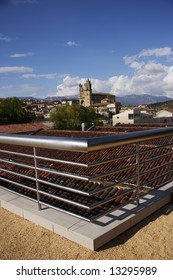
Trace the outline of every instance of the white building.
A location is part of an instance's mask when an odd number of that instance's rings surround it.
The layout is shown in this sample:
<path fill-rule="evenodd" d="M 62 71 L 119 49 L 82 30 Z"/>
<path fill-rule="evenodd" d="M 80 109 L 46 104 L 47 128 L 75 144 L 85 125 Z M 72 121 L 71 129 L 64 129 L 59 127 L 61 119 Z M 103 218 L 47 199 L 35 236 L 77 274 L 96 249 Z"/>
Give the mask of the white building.
<path fill-rule="evenodd" d="M 153 121 L 153 116 L 145 111 L 140 111 L 137 107 L 136 109 L 132 109 L 126 110 L 125 111 L 115 115 L 113 115 L 113 126 L 119 123 L 129 124 L 142 123 L 152 123 Z"/>
<path fill-rule="evenodd" d="M 158 118 L 168 118 L 166 117 L 170 118 L 168 117 L 173 117 L 173 109 L 170 109 L 166 110 L 161 110 L 157 112 L 156 113 L 155 117 Z"/>
<path fill-rule="evenodd" d="M 156 113 L 154 118 L 156 122 L 167 124 L 171 124 L 172 126 L 173 122 L 173 109 L 168 109 L 166 110 L 161 110 L 157 112 Z"/>

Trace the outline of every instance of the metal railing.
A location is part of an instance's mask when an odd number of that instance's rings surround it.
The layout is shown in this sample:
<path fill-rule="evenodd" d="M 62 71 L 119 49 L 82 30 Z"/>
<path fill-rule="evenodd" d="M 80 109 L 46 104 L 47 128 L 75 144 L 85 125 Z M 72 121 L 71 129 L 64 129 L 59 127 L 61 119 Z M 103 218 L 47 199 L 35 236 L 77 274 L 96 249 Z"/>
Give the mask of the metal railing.
<path fill-rule="evenodd" d="M 6 189 L 21 196 L 37 202 L 40 210 L 42 206 L 47 206 L 80 218 L 88 221 L 92 221 L 124 205 L 134 201 L 139 205 L 142 196 L 155 188 L 158 188 L 173 180 L 173 127 L 145 131 L 91 138 L 72 138 L 44 136 L 32 136 L 8 134 L 0 134 L 0 188 Z"/>

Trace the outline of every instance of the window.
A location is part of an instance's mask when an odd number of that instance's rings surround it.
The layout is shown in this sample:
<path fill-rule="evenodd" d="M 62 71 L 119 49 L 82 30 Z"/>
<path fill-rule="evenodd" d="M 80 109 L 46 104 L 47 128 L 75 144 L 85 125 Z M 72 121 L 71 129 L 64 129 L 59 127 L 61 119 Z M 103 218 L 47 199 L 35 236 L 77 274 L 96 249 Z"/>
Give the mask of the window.
<path fill-rule="evenodd" d="M 128 119 L 134 119 L 134 114 L 128 114 Z"/>

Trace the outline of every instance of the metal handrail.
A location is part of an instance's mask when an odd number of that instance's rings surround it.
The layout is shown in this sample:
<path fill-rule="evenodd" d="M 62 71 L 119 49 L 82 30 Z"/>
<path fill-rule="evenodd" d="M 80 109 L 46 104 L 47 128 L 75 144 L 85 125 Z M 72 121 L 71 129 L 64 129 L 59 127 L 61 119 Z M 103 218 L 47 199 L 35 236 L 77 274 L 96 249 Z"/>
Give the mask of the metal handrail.
<path fill-rule="evenodd" d="M 112 211 L 117 204 L 120 207 L 135 199 L 138 205 L 140 197 L 151 189 L 153 185 L 158 178 L 158 186 L 163 185 L 162 180 L 168 182 L 173 179 L 171 167 L 173 163 L 173 127 L 165 128 L 123 134 L 104 136 L 92 138 L 75 138 L 27 135 L 11 134 L 0 134 L 0 143 L 5 144 L 1 146 L 0 154 L 2 154 L 0 170 L 1 175 L 0 178 L 0 188 L 7 188 L 6 184 L 15 185 L 17 189 L 9 187 L 9 191 L 19 194 L 37 202 L 40 210 L 42 204 L 84 219 L 90 221 L 95 219 Z M 94 157 L 93 161 L 85 162 L 73 161 L 70 157 L 66 159 L 58 158 L 49 158 L 49 154 L 39 153 L 39 151 L 47 149 L 52 150 L 66 151 L 79 154 L 83 153 L 92 155 L 92 151 L 97 157 L 97 151 L 108 149 L 117 148 L 117 147 L 124 148 L 123 154 L 109 154 L 109 157 L 99 159 Z M 60 202 L 88 211 L 86 216 L 82 214 L 75 213 L 66 207 L 63 210 L 59 204 Z M 84 170 L 88 168 L 100 168 L 98 173 L 91 174 L 78 172 L 78 168 Z M 133 191 L 133 197 L 120 205 L 118 201 L 124 197 Z M 62 182 L 56 181 L 58 176 L 67 180 L 74 180 L 74 183 L 67 184 Z M 80 187 L 75 186 L 75 184 L 84 184 L 96 184 L 84 190 Z M 70 166 L 75 171 L 59 169 L 58 165 Z M 16 150 L 13 147 L 11 151 L 8 145 L 15 147 L 30 147 L 32 150 L 28 148 Z M 34 193 L 34 198 L 31 194 L 22 195 L 22 188 L 29 192 Z M 159 166 L 152 165 L 155 161 L 165 159 Z M 154 140 L 168 138 L 167 142 L 161 140 L 154 142 L 147 142 Z M 101 209 L 107 207 L 107 203 L 112 203 L 112 206 L 106 210 Z M 50 202 L 52 199 L 58 202 L 56 206 Z M 164 173 L 158 174 L 160 168 L 164 168 Z M 151 163 L 151 170 L 144 166 Z M 44 178 L 43 174 L 49 174 L 50 182 L 48 177 Z M 83 199 L 83 202 L 75 200 L 78 197 Z M 154 155 L 161 148 L 161 154 Z M 90 214 L 92 210 L 96 210 L 95 214 Z M 130 151 L 125 148 L 130 146 Z M 32 170 L 30 175 L 27 170 Z M 74 199 L 70 196 L 77 195 Z M 148 177 L 151 173 L 154 177 Z M 147 158 L 144 153 L 148 153 Z M 51 180 L 55 176 L 55 181 Z M 114 192 L 118 188 L 119 192 Z M 109 164 L 109 168 L 105 169 Z M 51 187 L 51 191 L 47 190 Z"/>
<path fill-rule="evenodd" d="M 109 148 L 116 147 L 123 145 L 133 144 L 149 140 L 159 139 L 160 138 L 173 135 L 173 127 L 169 127 L 165 128 L 162 128 L 143 131 L 133 132 L 125 134 L 112 135 L 108 136 L 103 136 L 92 138 L 73 138 L 41 136 L 31 136 L 12 134 L 0 134 L 0 143 L 28 146 L 32 147 L 41 148 L 63 150 L 67 151 L 84 152 L 97 151 L 103 149 Z"/>

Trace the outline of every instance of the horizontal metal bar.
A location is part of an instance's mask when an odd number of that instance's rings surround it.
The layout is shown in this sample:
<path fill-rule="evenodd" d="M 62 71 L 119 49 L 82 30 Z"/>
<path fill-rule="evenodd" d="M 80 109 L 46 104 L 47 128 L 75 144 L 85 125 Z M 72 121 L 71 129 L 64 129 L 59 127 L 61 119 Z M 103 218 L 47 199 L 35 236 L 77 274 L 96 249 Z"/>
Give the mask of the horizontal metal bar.
<path fill-rule="evenodd" d="M 136 152 L 132 153 L 126 154 L 119 156 L 108 159 L 95 162 L 94 162 L 87 164 L 87 167 L 92 167 L 101 165 L 112 162 L 117 161 L 120 159 L 135 157 L 137 154 Z"/>
<path fill-rule="evenodd" d="M 32 169 L 35 169 L 35 167 L 31 165 L 27 165 L 23 163 L 19 163 L 15 161 L 9 160 L 0 159 L 0 161 L 6 163 L 19 166 Z"/>
<path fill-rule="evenodd" d="M 136 187 L 135 187 L 131 189 L 127 189 L 118 194 L 116 194 L 113 196 L 106 199 L 104 199 L 91 205 L 92 206 L 88 206 L 78 202 L 76 202 L 72 200 L 61 197 L 59 195 L 55 195 L 48 193 L 45 191 L 38 190 L 40 191 L 38 192 L 41 194 L 47 195 L 45 196 L 51 197 L 56 199 L 73 205 L 89 210 L 95 209 L 96 207 L 104 205 L 106 203 L 111 202 L 111 201 L 120 197 L 131 192 L 132 191 L 136 189 Z"/>
<path fill-rule="evenodd" d="M 0 152 L 5 153 L 16 155 L 19 156 L 17 155 L 27 157 L 34 158 L 34 156 L 30 154 L 21 153 L 17 152 L 14 152 L 6 150 L 0 150 Z"/>
<path fill-rule="evenodd" d="M 25 185 L 18 183 L 9 179 L 3 178 L 5 177 L 0 177 L 0 180 L 10 183 L 14 185 L 16 185 L 23 188 L 30 190 L 34 192 L 36 192 L 36 189 L 34 189 Z M 16 193 L 20 195 L 20 193 L 16 192 Z"/>
<path fill-rule="evenodd" d="M 129 166 L 128 166 L 124 168 L 117 170 L 105 173 L 100 173 L 99 175 L 87 176 L 83 176 L 75 174 L 69 173 L 65 173 L 55 170 L 37 167 L 37 170 L 54 174 L 58 175 L 72 178 L 87 181 L 94 181 L 96 179 L 102 178 L 106 176 L 111 175 L 118 172 L 127 170 L 133 167 L 134 168 L 136 164 L 133 165 Z M 118 183 L 126 182 L 128 180 L 135 179 L 136 177 L 136 175 L 129 177 L 117 182 Z"/>
<path fill-rule="evenodd" d="M 99 175 L 94 175 L 89 177 L 90 179 L 91 180 L 101 178 L 107 176 L 112 175 L 116 173 L 131 169 L 131 168 L 135 168 L 137 166 L 136 162 L 135 164 L 126 166 L 119 169 L 117 169 L 113 171 L 113 170 L 103 173 L 97 174 Z"/>
<path fill-rule="evenodd" d="M 64 160 L 50 158 L 39 156 L 35 156 L 35 158 L 42 160 L 54 162 L 66 164 L 80 166 L 84 167 L 88 167 L 88 164 L 86 164 L 79 162 L 75 162 Z M 34 158 L 34 155 L 22 153 L 9 151 L 7 150 L 0 150 L 0 152 L 5 153 L 11 154 L 14 155 L 21 156 L 25 157 Z"/>
<path fill-rule="evenodd" d="M 90 191 L 83 191 L 73 188 L 67 187 L 63 185 L 50 182 L 40 179 L 38 179 L 38 182 L 51 186 L 59 188 L 63 190 L 69 191 L 75 193 L 89 197 L 90 196 L 92 196 L 100 193 L 101 192 L 108 190 L 114 187 L 119 185 L 120 183 L 125 182 L 125 180 L 119 181 L 106 185 L 103 187 L 96 190 Z M 131 180 L 133 178 L 133 179 L 137 177 L 135 176 L 135 177 L 130 177 Z M 133 189 L 135 188 L 135 185 L 132 185 Z M 126 182 L 127 181 L 130 179 L 128 178 L 126 178 Z M 126 184 L 130 185 L 127 183 L 126 183 Z"/>
<path fill-rule="evenodd" d="M 50 182 L 40 179 L 38 179 L 38 182 L 51 186 L 59 188 L 65 190 L 75 193 L 87 196 L 89 196 L 89 193 L 78 190 L 74 188 L 67 187 L 59 184 L 57 184 Z"/>
<path fill-rule="evenodd" d="M 135 132 L 131 132 L 126 134 L 121 134 L 105 136 L 98 137 L 92 138 L 73 138 L 42 136 L 21 135 L 13 134 L 14 135 L 8 134 L 0 134 L 0 143 L 18 145 L 37 147 L 42 148 L 55 149 L 67 151 L 85 152 L 96 151 L 103 149 L 114 147 L 117 147 L 122 145 L 131 144 L 142 142 L 147 140 L 151 140 L 158 139 L 164 137 L 173 135 L 173 127 L 162 128 L 142 131 Z"/>
<path fill-rule="evenodd" d="M 96 203 L 89 207 L 91 208 L 88 209 L 92 210 L 95 209 L 95 208 L 103 205 L 116 199 L 126 194 L 127 194 L 133 190 L 137 188 L 132 188 L 134 189 L 129 189 L 122 192 L 117 195 L 111 196 L 113 197 L 108 198 Z"/>
<path fill-rule="evenodd" d="M 2 168 L 0 168 L 0 171 L 3 171 L 7 173 L 12 174 L 16 176 L 22 177 L 33 181 L 36 181 L 36 179 L 32 177 L 19 173 L 9 170 Z"/>
<path fill-rule="evenodd" d="M 44 191 L 39 190 L 39 192 L 38 190 L 39 194 L 42 194 L 48 197 L 51 197 L 57 200 L 65 202 L 70 204 L 73 205 L 80 207 L 84 209 L 90 210 L 90 207 L 89 207 L 85 205 L 74 201 L 69 199 L 66 199 L 57 195 L 55 195 L 48 193 Z"/>
<path fill-rule="evenodd" d="M 66 164 L 79 166 L 86 167 L 92 167 L 101 165 L 107 163 L 112 162 L 116 160 L 116 161 L 120 159 L 132 157 L 137 155 L 137 153 L 135 152 L 133 153 L 125 154 L 120 156 L 109 159 L 99 161 L 90 163 L 88 164 L 80 162 L 75 162 L 64 160 L 49 158 L 40 156 L 36 156 L 37 159 L 45 160 L 48 161 L 61 163 Z M 139 150 L 139 154 L 145 153 L 148 152 L 159 149 L 163 147 L 168 147 L 173 145 L 173 143 L 168 143 L 161 145 L 143 150 Z M 14 152 L 6 150 L 0 150 L 0 152 L 5 153 L 11 154 L 19 156 L 27 157 L 32 158 L 34 158 L 34 155 L 22 153 Z"/>
<path fill-rule="evenodd" d="M 151 158 L 140 162 L 140 165 L 146 164 L 150 162 L 155 161 L 159 159 L 164 158 L 168 156 L 173 155 L 173 151 L 171 152 L 166 154 L 162 154 L 162 155 Z M 169 162 L 168 163 L 169 165 Z"/>
<path fill-rule="evenodd" d="M 10 134 L 0 134 L 0 143 L 7 144 L 17 145 L 28 146 L 38 148 L 62 150 L 66 151 L 70 151 L 87 152 L 87 141 L 86 139 L 72 138 L 59 137 L 45 136 L 26 135 Z"/>
<path fill-rule="evenodd" d="M 165 185 L 165 182 L 163 182 L 156 187 L 153 188 L 156 189 L 160 188 Z M 170 179 L 166 181 L 166 185 L 167 184 L 173 181 L 173 179 Z"/>
<path fill-rule="evenodd" d="M 166 148 L 170 146 L 171 146 L 171 148 L 168 149 L 171 149 L 172 147 L 173 143 L 166 143 L 161 145 L 157 146 L 159 145 L 155 146 L 153 146 L 151 147 L 150 145 L 149 148 L 143 150 L 139 150 L 139 152 L 140 154 L 152 151 L 162 148 Z M 145 146 L 144 144 L 143 146 L 142 144 L 142 147 Z M 145 145 L 147 146 L 148 148 L 148 145 Z"/>
<path fill-rule="evenodd" d="M 141 183 L 143 186 L 145 184 L 146 185 L 154 181 L 163 177 L 167 175 L 172 174 L 173 171 L 171 170 L 166 172 L 165 173 L 151 179 L 147 181 Z"/>
<path fill-rule="evenodd" d="M 138 154 L 135 149 L 135 151 L 132 153 L 130 153 L 124 154 L 120 156 L 115 157 L 108 159 L 94 162 L 87 164 L 85 164 L 85 166 L 90 167 L 98 166 L 104 164 L 119 160 L 119 159 L 130 158 L 134 157 Z M 139 154 L 147 153 L 148 152 L 162 148 L 172 146 L 173 144 L 173 143 L 165 144 L 158 146 L 157 146 L 143 150 L 139 150 Z"/>
<path fill-rule="evenodd" d="M 131 203 L 137 199 L 135 198 L 133 198 L 128 201 L 123 203 L 123 204 L 116 205 L 114 209 L 111 209 L 101 213 L 93 216 L 90 218 L 86 218 L 85 216 L 77 214 L 74 213 L 63 209 L 59 207 L 54 206 L 48 203 L 46 203 L 42 201 L 40 201 L 41 204 L 51 208 L 59 211 L 63 213 L 70 214 L 70 215 L 83 220 L 88 222 L 92 222 L 118 209 L 120 209 L 130 203 Z"/>
<path fill-rule="evenodd" d="M 78 190 L 74 188 L 67 187 L 59 184 L 57 184 L 47 181 L 40 179 L 38 179 L 38 182 L 51 186 L 55 187 L 68 191 L 82 195 L 89 196 L 93 195 L 113 187 L 117 185 L 118 183 L 111 184 L 96 191 L 86 192 L 79 190 Z M 0 171 L 4 171 L 5 172 L 13 175 L 18 176 L 34 181 L 36 181 L 36 179 L 32 177 L 19 173 L 2 168 L 0 168 Z"/>
<path fill-rule="evenodd" d="M 113 135 L 87 139 L 88 147 L 87 146 L 87 151 L 95 151 L 99 150 L 113 147 L 117 147 L 123 145 L 133 144 L 146 141 L 149 140 L 154 140 L 162 138 L 162 137 L 171 136 L 173 135 L 173 127 L 165 127 L 167 128 L 162 128 L 149 130 L 134 132 L 129 132 L 131 133 Z"/>
<path fill-rule="evenodd" d="M 45 201 L 40 200 L 39 202 L 40 204 L 48 207 L 59 211 L 63 213 L 68 214 L 72 216 L 83 220 L 89 222 L 92 220 L 81 215 L 73 213 L 73 212 L 65 210 L 59 207 L 54 206 L 48 203 L 43 202 Z"/>
<path fill-rule="evenodd" d="M 84 167 L 88 167 L 88 164 L 86 164 L 79 162 L 74 162 L 63 160 L 50 158 L 38 156 L 37 156 L 34 158 L 44 160 L 52 162 L 67 164 L 72 165 Z"/>
<path fill-rule="evenodd" d="M 76 179 L 84 180 L 85 181 L 89 181 L 89 180 L 93 181 L 93 180 L 101 178 L 106 176 L 111 175 L 118 172 L 127 170 L 136 166 L 136 164 L 134 165 L 128 166 L 121 169 L 110 172 L 104 173 L 105 174 L 100 174 L 96 176 L 83 176 L 74 174 L 66 173 L 55 170 L 43 168 L 37 167 L 37 170 L 44 172 L 51 173 L 57 175 L 68 177 Z M 3 162 L 8 163 L 9 163 L 23 167 L 25 167 L 35 169 L 35 167 L 30 166 L 21 164 L 14 162 L 2 160 Z M 136 178 L 136 176 L 132 176 L 127 178 L 122 180 L 123 181 L 118 181 L 117 184 L 119 183 L 119 184 L 128 180 Z M 92 193 L 91 191 L 90 195 L 94 194 L 95 193 L 96 195 L 96 192 Z M 101 191 L 103 190 L 99 190 L 97 193 Z M 40 179 L 39 180 L 41 183 Z M 43 182 L 44 184 L 44 181 Z"/>
<path fill-rule="evenodd" d="M 46 149 L 44 148 L 76 152 L 84 152 L 97 151 L 103 149 L 117 147 L 125 145 L 135 144 L 150 140 L 157 140 L 169 136 L 173 136 L 173 127 L 171 128 L 167 128 L 130 133 L 127 134 L 106 136 L 82 139 L 80 138 L 74 138 L 34 136 L 0 134 L 0 143 L 26 146 Z M 107 211 L 103 211 L 100 215 L 96 215 L 92 214 L 92 210 L 96 208 L 101 209 L 101 206 L 136 189 L 135 184 L 133 188 L 112 196 L 106 199 L 93 203 L 89 206 L 70 199 L 71 198 L 65 198 L 59 195 L 58 196 L 39 189 L 39 193 L 48 198 L 50 197 L 66 203 L 69 203 L 84 210 L 83 215 L 74 214 L 73 212 L 64 210 L 61 212 L 66 212 L 74 216 L 79 217 L 88 221 L 94 220 L 96 216 L 99 217 L 103 215 L 106 215 Z M 83 180 L 90 182 L 100 178 L 104 179 L 104 177 L 125 171 L 136 167 L 136 164 L 132 164 L 115 170 L 114 169 L 94 176 L 86 176 L 60 171 L 53 169 L 37 167 L 36 170 L 72 178 Z M 86 164 L 81 162 L 79 163 L 58 159 L 52 159 L 45 157 L 37 156 L 37 159 L 67 164 L 78 165 L 84 167 L 105 164 L 116 160 L 117 164 L 119 160 L 128 157 L 135 157 L 138 153 L 135 151 L 134 153 L 122 155 L 122 156 L 111 158 L 93 163 Z M 98 194 L 103 191 L 119 184 L 124 183 L 137 178 L 136 174 L 132 176 L 110 184 L 110 182 L 102 188 L 92 191 L 87 192 L 87 196 L 90 196 Z M 35 197 L 36 189 L 27 186 L 3 177 L 0 180 L 8 183 L 27 189 L 33 192 Z M 139 154 L 148 153 L 148 152 L 165 147 L 169 147 L 173 144 L 171 143 L 160 145 L 161 141 L 158 141 L 159 146 L 151 146 L 145 150 L 139 151 Z M 21 162 L 17 162 L 5 159 L 1 159 L 2 162 L 32 169 L 36 167 Z M 160 166 L 141 172 L 140 176 L 145 176 L 146 174 L 154 172 L 166 166 L 172 165 L 172 160 L 171 162 L 165 163 Z M 32 177 L 2 168 L 0 170 L 16 176 L 20 176 L 29 180 L 35 181 L 36 180 Z M 167 176 L 168 178 L 167 182 L 172 175 L 172 170 L 166 172 L 163 170 L 165 173 L 158 176 L 147 181 L 150 183 L 155 182 L 159 179 Z M 170 153 L 151 158 L 139 163 L 140 165 L 155 161 L 173 154 L 171 150 Z M 51 186 L 55 186 L 59 188 L 64 187 L 65 190 L 72 191 L 67 187 L 52 183 L 39 179 L 38 183 L 43 183 Z M 9 155 L 12 154 L 18 156 L 34 157 L 29 154 L 26 155 L 21 153 L 9 151 Z M 85 210 L 91 211 L 89 215 L 90 218 L 85 218 Z M 31 198 L 18 192 L 12 191 L 16 194 L 30 199 Z M 75 192 L 83 195 L 82 191 L 76 190 Z M 1 149 L 2 153 L 6 153 L 7 151 Z M 50 201 L 49 207 L 53 208 Z M 131 200 L 130 199 L 126 202 L 129 204 Z M 45 205 L 47 203 L 38 202 Z M 54 209 L 63 210 L 55 207 Z M 112 212 L 112 208 L 111 210 L 107 212 Z M 123 203 L 124 206 L 127 203 Z M 36 201 L 38 200 L 32 199 Z"/>
<path fill-rule="evenodd" d="M 1 185 L 0 184 L 0 188 L 6 190 L 19 196 L 23 197 L 32 201 L 37 202 L 37 199 L 35 199 L 20 193 L 18 193 L 15 191 Z"/>
<path fill-rule="evenodd" d="M 93 222 L 100 218 L 109 214 L 109 213 L 113 213 L 112 212 L 122 208 L 127 205 L 137 200 L 135 199 L 137 198 L 132 198 L 127 201 L 123 203 L 118 203 L 120 204 L 116 205 L 114 209 L 111 209 L 97 215 L 93 216 L 92 217 L 90 220 L 90 222 Z"/>
<path fill-rule="evenodd" d="M 169 166 L 171 164 L 173 164 L 173 161 L 170 161 L 172 162 L 161 164 L 163 165 L 160 165 L 151 169 L 147 170 L 143 172 L 140 172 L 140 176 L 143 176 L 149 173 L 155 172 L 156 171 L 162 168 L 162 167 Z"/>
<path fill-rule="evenodd" d="M 88 181 L 89 179 L 90 178 L 86 176 L 82 176 L 75 174 L 70 173 L 62 172 L 56 170 L 43 168 L 37 167 L 37 170 L 50 173 L 63 176 L 77 179 Z"/>
<path fill-rule="evenodd" d="M 139 176 L 136 175 L 131 176 L 129 177 L 116 182 L 115 184 L 117 185 L 120 184 L 127 182 L 129 182 L 130 180 L 134 180 Z M 131 184 L 130 182 L 129 184 Z M 127 183 L 127 184 L 128 184 L 129 183 Z"/>
<path fill-rule="evenodd" d="M 64 160 L 50 158 L 39 156 L 35 156 L 35 158 L 47 161 L 55 162 L 60 163 L 79 166 L 86 167 L 88 167 L 88 164 L 83 163 L 79 162 L 75 162 Z M 9 151 L 7 150 L 0 150 L 0 152 L 5 153 L 11 154 L 14 155 L 21 156 L 25 157 L 34 158 L 34 155 L 22 153 Z"/>

